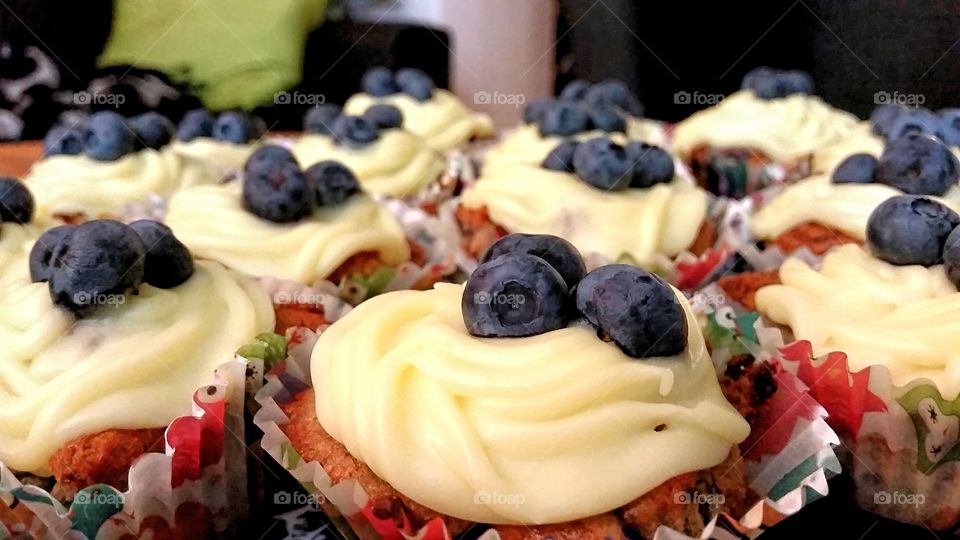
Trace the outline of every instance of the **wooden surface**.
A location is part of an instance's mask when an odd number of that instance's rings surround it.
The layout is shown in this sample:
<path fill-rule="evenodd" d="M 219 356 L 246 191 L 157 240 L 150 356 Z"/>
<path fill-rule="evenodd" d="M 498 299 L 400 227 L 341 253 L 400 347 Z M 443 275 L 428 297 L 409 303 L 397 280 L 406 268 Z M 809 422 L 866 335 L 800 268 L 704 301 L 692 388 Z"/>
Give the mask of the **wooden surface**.
<path fill-rule="evenodd" d="M 42 142 L 38 141 L 30 141 L 26 142 L 6 143 L 0 144 L 0 176 L 10 176 L 18 178 L 25 176 L 33 163 L 41 158 L 43 153 Z"/>

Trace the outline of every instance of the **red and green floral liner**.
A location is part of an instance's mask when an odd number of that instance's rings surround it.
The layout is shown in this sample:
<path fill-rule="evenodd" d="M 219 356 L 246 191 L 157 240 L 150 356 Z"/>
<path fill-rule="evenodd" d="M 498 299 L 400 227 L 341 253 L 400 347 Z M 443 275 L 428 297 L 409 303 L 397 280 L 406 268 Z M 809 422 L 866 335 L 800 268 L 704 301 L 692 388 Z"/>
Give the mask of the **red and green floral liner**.
<path fill-rule="evenodd" d="M 809 395 L 828 412 L 826 420 L 839 436 L 841 444 L 837 452 L 854 485 L 854 499 L 862 508 L 889 518 L 938 530 L 953 528 L 960 522 L 960 492 L 956 488 L 956 479 L 960 473 L 960 397 L 944 398 L 934 381 L 920 378 L 903 385 L 894 385 L 888 368 L 880 364 L 856 371 L 850 368 L 845 354 L 839 350 L 819 357 L 814 355 L 811 344 L 803 340 L 784 343 L 784 333 L 776 327 L 765 325 L 759 313 L 746 311 L 727 299 L 718 287 L 710 287 L 697 293 L 715 305 L 708 309 L 711 318 L 723 326 L 758 329 L 758 353 L 775 358 L 779 365 L 809 388 Z"/>
<path fill-rule="evenodd" d="M 102 483 L 79 490 L 70 506 L 66 507 L 50 494 L 36 486 L 21 484 L 13 472 L 0 463 L 0 500 L 9 508 L 22 507 L 29 510 L 26 526 L 16 525 L 13 531 L 0 522 L 0 537 L 23 535 L 35 537 L 109 539 L 113 538 L 227 536 L 246 513 L 246 471 L 243 412 L 245 379 L 247 364 L 241 357 L 217 367 L 212 383 L 197 390 L 192 397 L 192 414 L 172 420 L 165 433 L 166 453 L 146 453 L 136 461 L 129 471 L 129 487 L 125 492 Z"/>
<path fill-rule="evenodd" d="M 749 539 L 827 493 L 827 479 L 839 472 L 839 464 L 831 446 L 837 442 L 837 437 L 824 421 L 825 411 L 809 396 L 805 387 L 793 374 L 777 366 L 774 371 L 779 391 L 768 402 L 751 435 L 741 446 L 750 488 L 766 497 L 743 516 L 715 515 L 701 537 L 708 538 L 715 529 L 726 529 Z M 256 399 L 261 407 L 253 421 L 264 432 L 261 447 L 290 473 L 314 499 L 346 537 L 362 539 L 413 540 L 443 540 L 450 537 L 442 518 L 436 518 L 419 530 L 377 517 L 364 490 L 354 480 L 334 484 L 318 462 L 304 462 L 280 428 L 288 420 L 278 403 L 286 402 L 297 393 L 311 387 L 310 357 L 318 335 L 309 329 L 297 328 L 288 331 L 287 336 L 290 345 L 286 359 L 276 364 L 266 377 L 266 384 L 257 392 Z M 715 321 L 708 335 L 714 338 L 713 350 L 717 359 L 728 358 L 742 350 L 759 351 L 755 333 L 748 327 L 745 333 Z M 681 533 L 661 526 L 656 538 L 688 538 Z M 491 529 L 480 537 L 486 540 L 494 540 L 500 537 Z"/>

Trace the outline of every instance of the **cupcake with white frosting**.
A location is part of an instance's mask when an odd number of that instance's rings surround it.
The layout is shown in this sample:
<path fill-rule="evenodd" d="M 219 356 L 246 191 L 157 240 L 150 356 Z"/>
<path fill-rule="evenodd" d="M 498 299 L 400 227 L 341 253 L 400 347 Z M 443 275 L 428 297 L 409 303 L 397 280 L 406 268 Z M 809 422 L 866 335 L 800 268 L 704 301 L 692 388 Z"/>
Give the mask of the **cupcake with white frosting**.
<path fill-rule="evenodd" d="M 228 111 L 218 114 L 214 114 L 204 109 L 196 109 L 186 113 L 177 128 L 175 138 L 167 149 L 170 153 L 206 167 L 217 182 L 235 175 L 242 169 L 246 160 L 258 145 L 254 142 L 263 136 L 264 126 L 261 120 L 237 111 Z"/>
<path fill-rule="evenodd" d="M 676 170 L 672 156 L 658 147 L 632 141 L 623 147 L 608 137 L 598 137 L 582 143 L 572 140 L 559 144 L 540 165 L 506 164 L 488 165 L 475 183 L 464 190 L 455 214 L 467 253 L 479 260 L 496 239 L 509 233 L 551 234 L 568 240 L 587 256 L 610 262 L 624 262 L 652 269 L 667 269 L 672 259 L 685 251 L 700 253 L 713 246 L 717 236 L 708 215 L 710 195 Z"/>
<path fill-rule="evenodd" d="M 409 68 L 400 69 L 395 74 L 382 66 L 369 70 L 363 77 L 362 92 L 351 97 L 344 106 L 344 112 L 349 115 L 360 116 L 374 104 L 391 104 L 402 112 L 406 130 L 420 137 L 431 147 L 440 153 L 463 146 L 472 140 L 487 138 L 493 136 L 493 122 L 487 115 L 471 111 L 452 93 L 446 90 L 435 88 L 433 81 L 422 71 Z"/>
<path fill-rule="evenodd" d="M 168 150 L 174 129 L 169 120 L 154 112 L 127 119 L 113 112 L 97 112 L 86 120 L 57 126 L 50 131 L 44 141 L 45 158 L 34 164 L 25 180 L 36 196 L 38 214 L 72 222 L 101 217 L 116 217 L 124 215 L 129 205 L 143 202 L 153 197 L 164 197 L 183 187 L 217 181 L 207 167 L 186 160 Z"/>
<path fill-rule="evenodd" d="M 744 78 L 742 90 L 724 99 L 718 104 L 694 114 L 677 125 L 673 132 L 673 149 L 681 159 L 688 163 L 699 182 L 713 193 L 738 198 L 771 184 L 801 178 L 809 174 L 811 157 L 817 150 L 837 144 L 859 128 L 859 120 L 852 114 L 836 109 L 813 95 L 813 84 L 808 75 L 793 71 L 781 72 L 759 67 Z"/>
<path fill-rule="evenodd" d="M 304 134 L 297 139 L 292 150 L 298 161 L 305 167 L 324 161 L 338 161 L 353 171 L 364 190 L 372 194 L 400 198 L 417 196 L 439 180 L 446 167 L 443 156 L 419 137 L 406 129 L 403 113 L 393 105 L 377 104 L 370 107 L 360 116 L 344 115 L 336 105 L 322 105 L 311 109 L 304 117 Z"/>

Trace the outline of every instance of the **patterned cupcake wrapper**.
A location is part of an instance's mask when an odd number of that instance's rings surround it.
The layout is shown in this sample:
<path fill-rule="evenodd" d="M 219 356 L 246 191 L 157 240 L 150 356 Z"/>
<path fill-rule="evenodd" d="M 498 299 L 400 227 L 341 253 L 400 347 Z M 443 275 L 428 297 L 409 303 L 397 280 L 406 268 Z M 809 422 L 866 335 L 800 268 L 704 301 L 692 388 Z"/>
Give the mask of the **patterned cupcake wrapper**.
<path fill-rule="evenodd" d="M 244 434 L 244 385 L 247 363 L 239 357 L 218 367 L 211 384 L 197 390 L 193 395 L 191 415 L 177 418 L 168 425 L 165 434 L 166 453 L 147 453 L 140 457 L 129 470 L 129 488 L 125 491 L 102 484 L 87 487 L 79 491 L 68 509 L 48 492 L 36 486 L 22 484 L 11 470 L 0 462 L 0 501 L 10 509 L 25 508 L 29 512 L 17 511 L 18 523 L 0 523 L 0 537 L 23 536 L 36 537 L 109 539 L 126 537 L 167 536 L 187 537 L 193 535 L 226 536 L 246 513 L 246 470 Z"/>
<path fill-rule="evenodd" d="M 767 528 L 827 493 L 827 479 L 839 471 L 839 464 L 831 446 L 837 442 L 836 436 L 824 421 L 825 411 L 809 397 L 803 384 L 791 373 L 777 368 L 775 379 L 781 390 L 770 400 L 750 438 L 741 445 L 750 489 L 765 497 L 742 516 L 715 514 L 700 538 L 754 538 Z M 261 447 L 292 475 L 347 538 L 401 540 L 442 540 L 450 537 L 443 519 L 437 517 L 417 531 L 408 524 L 378 518 L 366 493 L 355 480 L 333 483 L 319 463 L 304 461 L 279 427 L 289 421 L 278 404 L 289 401 L 293 395 L 311 387 L 310 356 L 318 335 L 308 329 L 298 328 L 287 331 L 291 344 L 286 360 L 276 365 L 266 378 L 266 383 L 255 396 L 261 408 L 254 417 L 254 423 L 264 432 Z M 730 346 L 742 343 L 729 333 L 715 334 L 714 352 L 718 360 L 733 354 Z M 654 537 L 659 540 L 690 538 L 677 531 L 661 526 Z M 479 538 L 494 540 L 500 536 L 491 528 Z M 288 521 L 289 534 L 304 533 Z M 754 345 L 750 349 L 759 352 L 760 348 Z"/>
<path fill-rule="evenodd" d="M 809 395 L 827 411 L 827 424 L 839 435 L 841 443 L 837 453 L 853 481 L 855 500 L 862 508 L 890 518 L 939 530 L 951 528 L 960 523 L 960 492 L 952 488 L 960 471 L 960 397 L 944 398 L 933 380 L 919 378 L 902 385 L 894 385 L 887 366 L 876 365 L 857 371 L 850 368 L 845 354 L 841 350 L 817 357 L 808 341 L 794 341 L 784 344 L 786 335 L 779 328 L 765 325 L 759 313 L 748 311 L 726 298 L 722 290 L 713 286 L 699 292 L 709 322 L 708 326 L 717 336 L 731 333 L 759 354 L 771 357 L 809 388 Z"/>
<path fill-rule="evenodd" d="M 739 199 L 771 186 L 782 185 L 809 176 L 812 169 L 812 155 L 801 156 L 780 162 L 774 161 L 754 150 L 743 148 L 703 148 L 694 151 L 689 160 L 689 165 L 699 184 L 705 189 L 718 196 Z"/>

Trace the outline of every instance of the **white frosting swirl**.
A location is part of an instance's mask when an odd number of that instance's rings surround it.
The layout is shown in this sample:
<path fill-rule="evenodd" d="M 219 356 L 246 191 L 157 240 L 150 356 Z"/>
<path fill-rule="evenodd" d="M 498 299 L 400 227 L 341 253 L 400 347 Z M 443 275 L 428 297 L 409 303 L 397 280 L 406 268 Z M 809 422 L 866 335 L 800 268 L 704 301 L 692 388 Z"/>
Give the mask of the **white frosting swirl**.
<path fill-rule="evenodd" d="M 54 156 L 46 158 L 36 163 L 25 180 L 36 200 L 38 215 L 83 213 L 90 217 L 111 216 L 119 215 L 126 205 L 146 199 L 149 195 L 167 195 L 183 187 L 216 181 L 206 168 L 189 163 L 172 153 L 146 149 L 109 162 L 93 160 L 85 156 Z"/>
<path fill-rule="evenodd" d="M 444 158 L 417 136 L 401 129 L 382 130 L 378 139 L 369 145 L 358 148 L 352 148 L 337 144 L 332 137 L 307 133 L 299 138 L 293 148 L 293 152 L 303 169 L 318 162 L 328 160 L 338 161 L 348 167 L 355 174 L 365 190 L 375 194 L 399 197 L 415 194 L 438 178 L 445 168 Z"/>
<path fill-rule="evenodd" d="M 179 287 L 167 290 L 144 285 L 138 295 L 128 295 L 122 305 L 102 307 L 94 316 L 79 320 L 52 303 L 46 283 L 31 283 L 28 277 L 0 284 L 0 337 L 5 347 L 0 359 L 0 461 L 15 470 L 44 474 L 50 456 L 72 438 L 111 429 L 162 428 L 176 417 L 191 412 L 193 391 L 210 382 L 216 366 L 233 358 L 235 350 L 258 333 L 273 329 L 274 317 L 269 297 L 252 281 L 232 274 L 216 262 L 197 261 L 195 274 Z M 17 263 L 26 269 L 26 252 Z"/>
<path fill-rule="evenodd" d="M 894 188 L 880 183 L 858 184 L 834 184 L 828 175 L 819 174 L 807 178 L 787 187 L 768 204 L 755 213 L 751 222 L 751 228 L 755 237 L 761 239 L 772 239 L 805 222 L 815 222 L 861 240 L 865 239 L 867 221 L 874 209 L 887 199 L 904 193 Z M 928 197 L 946 205 L 956 211 L 960 211 L 960 186 L 954 186 L 942 198 Z"/>
<path fill-rule="evenodd" d="M 751 91 L 739 91 L 725 99 L 719 104 L 696 113 L 677 125 L 673 134 L 673 148 L 680 155 L 686 158 L 699 146 L 704 145 L 717 148 L 749 148 L 763 153 L 775 161 L 782 161 L 806 155 L 824 146 L 837 144 L 857 127 L 859 120 L 850 113 L 834 108 L 815 96 L 796 94 L 784 98 L 769 100 L 758 99 Z"/>
<path fill-rule="evenodd" d="M 484 157 L 484 163 L 488 165 L 498 165 L 508 163 L 540 164 L 555 147 L 569 138 L 554 136 L 542 137 L 536 125 L 524 124 L 517 127 L 488 151 Z M 662 122 L 632 117 L 627 120 L 627 134 L 607 133 L 597 130 L 577 134 L 573 139 L 583 141 L 598 137 L 608 137 L 622 145 L 630 141 L 639 141 L 667 148 L 668 143 Z"/>
<path fill-rule="evenodd" d="M 690 247 L 696 239 L 707 213 L 708 195 L 690 182 L 678 177 L 670 184 L 661 184 L 645 189 L 629 189 L 611 192 L 595 188 L 571 174 L 528 165 L 487 166 L 482 176 L 462 194 L 462 204 L 469 208 L 486 207 L 491 219 L 512 233 L 550 234 L 564 238 L 573 243 L 584 255 L 596 253 L 613 262 L 627 255 L 638 265 L 649 266 L 655 263 L 657 255 L 675 256 Z"/>
<path fill-rule="evenodd" d="M 166 147 L 164 151 L 186 158 L 188 162 L 204 166 L 215 178 L 215 182 L 242 169 L 247 159 L 258 146 L 251 144 L 241 144 L 205 137 L 200 137 L 187 142 L 176 140 Z"/>
<path fill-rule="evenodd" d="M 687 315 L 688 348 L 677 357 L 632 359 L 585 327 L 572 327 L 524 338 L 476 338 L 466 332 L 460 311 L 462 286 L 439 283 L 432 291 L 396 291 L 366 301 L 323 333 L 314 348 L 311 365 L 318 418 L 324 429 L 388 483 L 417 502 L 446 515 L 483 523 L 556 523 L 599 514 L 620 507 L 675 476 L 717 465 L 749 433 L 749 426 L 723 396 L 696 321 L 682 295 L 676 293 Z"/>
<path fill-rule="evenodd" d="M 170 199 L 166 221 L 176 235 L 195 255 L 221 262 L 227 266 L 254 276 L 270 276 L 308 284 L 327 277 L 352 255 L 367 251 L 378 252 L 386 265 L 395 265 L 410 259 L 409 247 L 401 227 L 392 214 L 367 195 L 359 195 L 336 207 L 318 209 L 312 216 L 293 223 L 274 223 L 258 217 L 245 209 L 242 204 L 240 181 L 221 185 L 200 186 L 177 193 Z"/>
<path fill-rule="evenodd" d="M 933 380 L 946 399 L 953 400 L 960 391 L 960 330 L 956 328 L 960 315 L 960 294 L 947 278 L 943 267 L 895 266 L 874 258 L 857 245 L 843 245 L 827 253 L 818 272 L 799 259 L 790 258 L 782 266 L 779 273 L 782 284 L 763 287 L 756 293 L 756 304 L 759 310 L 775 322 L 789 326 L 797 339 L 810 341 L 817 356 L 836 350 L 847 353 L 851 370 L 857 371 L 872 365 L 882 365 L 890 369 L 894 384 L 903 385 L 921 376 Z"/>
<path fill-rule="evenodd" d="M 344 113 L 352 115 L 361 115 L 372 105 L 380 103 L 393 105 L 401 111 L 404 121 L 403 128 L 421 137 L 433 148 L 442 152 L 458 147 L 475 137 L 488 137 L 493 135 L 493 123 L 489 116 L 471 111 L 451 92 L 435 88 L 432 96 L 429 100 L 421 102 L 405 94 L 396 94 L 384 97 L 374 97 L 364 93 L 356 94 L 347 101 L 344 107 Z"/>

